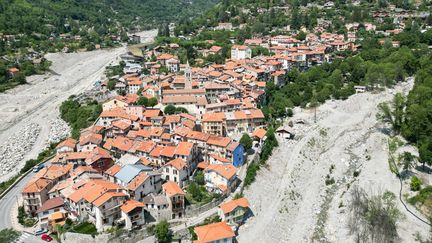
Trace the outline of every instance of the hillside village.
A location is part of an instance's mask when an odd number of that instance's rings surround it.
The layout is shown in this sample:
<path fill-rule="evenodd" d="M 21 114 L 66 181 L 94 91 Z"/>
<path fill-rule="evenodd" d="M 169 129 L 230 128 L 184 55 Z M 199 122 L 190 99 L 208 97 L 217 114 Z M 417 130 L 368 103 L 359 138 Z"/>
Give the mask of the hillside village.
<path fill-rule="evenodd" d="M 320 18 L 313 29 L 291 30 L 289 25 L 277 34 L 254 35 L 249 38 L 229 38 L 229 46 L 218 40 L 200 36 L 207 31 L 239 31 L 243 25 L 234 26 L 229 22 L 218 22 L 217 26 L 203 27 L 190 34 L 176 35 L 175 26 L 170 26 L 165 36 L 160 36 L 153 45 L 140 46 L 139 54 L 131 50 L 120 56 L 121 63 L 106 67 L 105 78 L 94 83 L 93 91 L 99 95 L 90 97 L 74 96 L 67 100 L 83 107 L 90 106 L 85 97 L 94 101 L 90 104 L 101 108 L 92 114 L 93 118 L 86 117 L 86 124 L 70 124 L 73 130 L 70 135 L 55 146 L 54 154 L 44 163 L 33 168 L 34 175 L 21 192 L 23 209 L 27 217 L 37 219 L 36 227 L 55 233 L 61 232 L 56 225 L 91 223 L 99 233 L 120 229 L 131 231 L 148 228 L 166 221 L 190 232 L 180 237 L 195 242 L 235 242 L 241 228 L 254 216 L 253 208 L 242 192 L 254 180 L 255 172 L 250 169 L 268 159 L 279 142 L 295 138 L 295 125 L 286 121 L 293 115 L 292 104 L 284 101 L 282 106 L 269 108 L 269 99 L 278 100 L 273 90 L 282 88 L 292 83 L 291 73 L 307 71 L 314 67 L 340 62 L 354 53 L 361 53 L 365 35 L 380 36 L 378 46 L 398 50 L 402 42 L 396 37 L 406 29 L 406 20 L 413 18 L 424 20 L 429 17 L 429 12 L 400 9 L 390 5 L 385 11 L 375 11 L 371 13 L 373 21 L 344 23 L 345 33 L 329 30 L 331 22 Z M 358 80 L 344 83 L 333 89 L 341 92 L 338 98 L 345 99 L 352 94 L 373 90 L 374 84 Z M 311 91 L 308 101 L 323 102 L 333 96 Z M 383 30 L 376 26 L 394 17 L 393 28 Z M 10 77 L 18 75 L 21 71 L 14 66 L 7 70 Z M 140 36 L 129 34 L 129 43 L 140 43 Z M 334 2 L 328 2 L 319 9 L 334 9 Z M 200 222 L 187 226 L 188 220 L 198 218 Z M 396 75 L 394 79 L 405 79 L 407 75 Z M 271 11 L 267 9 L 256 9 L 261 14 Z M 347 80 L 352 76 L 345 73 L 340 77 Z M 308 108 L 313 107 L 310 103 L 298 105 Z M 309 96 L 308 92 L 302 89 L 301 96 Z M 431 28 L 424 25 L 423 34 Z M 295 122 L 303 124 L 303 119 Z"/>
<path fill-rule="evenodd" d="M 47 166 L 38 171 L 22 191 L 25 212 L 38 218 L 39 227 L 54 230 L 53 226 L 69 218 L 75 221 L 93 223 L 99 233 L 117 225 L 131 229 L 162 220 L 173 220 L 189 217 L 187 204 L 191 204 L 192 186 L 204 187 L 209 197 L 217 200 L 227 198 L 220 206 L 219 217 L 228 221 L 194 228 L 200 242 L 208 242 L 207 231 L 223 233 L 220 237 L 227 239 L 235 237 L 236 227 L 240 226 L 250 214 L 247 198 L 233 199 L 242 187 L 250 152 L 239 142 L 243 133 L 254 139 L 252 153 L 260 151 L 266 140 L 267 127 L 265 116 L 260 108 L 265 100 L 265 91 L 269 81 L 280 88 L 287 83 L 285 74 L 294 68 L 302 70 L 334 60 L 334 53 L 346 51 L 357 51 L 359 47 L 355 34 L 359 24 L 355 23 L 347 26 L 350 31 L 347 36 L 324 32 L 320 34 L 308 33 L 303 40 L 299 40 L 297 34 L 259 37 L 245 40 L 243 44 L 232 45 L 230 58 L 222 64 L 210 64 L 203 67 L 191 67 L 188 63 L 182 64 L 176 54 L 177 44 L 162 45 L 146 50 L 144 57 L 138 57 L 130 53 L 121 57 L 124 61 L 122 74 L 108 78 L 116 83 L 111 89 L 121 95 L 112 98 L 102 104 L 102 111 L 93 125 L 80 131 L 79 139 L 68 138 L 56 146 L 56 153 Z M 222 51 L 222 47 L 213 44 L 214 40 L 207 40 L 211 48 L 198 50 L 202 56 L 217 55 Z M 272 54 L 252 56 L 252 48 L 260 47 Z M 157 106 L 139 105 L 140 100 L 157 99 Z M 100 83 L 101 92 L 108 92 L 109 81 Z M 366 31 L 375 31 L 376 25 L 365 23 Z M 355 86 L 358 92 L 364 92 L 365 86 Z M 400 44 L 393 40 L 392 45 L 397 48 Z"/>

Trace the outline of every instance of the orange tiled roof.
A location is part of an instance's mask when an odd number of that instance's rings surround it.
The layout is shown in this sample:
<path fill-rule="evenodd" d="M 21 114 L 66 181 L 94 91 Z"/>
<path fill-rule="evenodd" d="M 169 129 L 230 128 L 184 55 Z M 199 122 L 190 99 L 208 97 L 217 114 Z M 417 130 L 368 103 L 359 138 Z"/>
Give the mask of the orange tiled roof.
<path fill-rule="evenodd" d="M 118 107 L 117 107 L 110 110 L 104 111 L 100 114 L 100 117 L 119 118 L 130 119 L 128 120 L 136 121 L 140 118 L 136 116 L 126 113 L 125 109 Z"/>
<path fill-rule="evenodd" d="M 94 201 L 93 204 L 98 207 L 102 205 L 109 200 L 114 197 L 126 197 L 126 194 L 125 194 L 121 192 L 107 192 L 105 193 Z"/>
<path fill-rule="evenodd" d="M 128 213 L 135 209 L 135 208 L 142 207 L 140 208 L 144 207 L 144 203 L 131 199 L 130 199 L 125 202 L 124 202 L 122 206 L 120 207 L 123 212 Z"/>
<path fill-rule="evenodd" d="M 157 146 L 153 148 L 149 155 L 152 157 L 157 158 L 159 158 L 161 154 L 161 151 L 165 148 L 161 146 Z"/>
<path fill-rule="evenodd" d="M 77 141 L 75 139 L 71 138 L 68 138 L 64 140 L 56 146 L 56 148 L 67 147 L 71 148 L 75 148 Z"/>
<path fill-rule="evenodd" d="M 113 165 L 103 173 L 107 174 L 111 176 L 114 176 L 116 173 L 120 171 L 121 167 L 120 165 L 116 164 Z"/>
<path fill-rule="evenodd" d="M 206 225 L 197 227 L 194 228 L 195 233 L 197 234 L 198 242 L 203 243 L 213 242 L 227 238 L 230 238 L 235 237 L 235 234 L 229 225 L 228 225 L 225 221 Z"/>
<path fill-rule="evenodd" d="M 193 143 L 185 142 L 180 142 L 177 146 L 176 151 L 175 149 L 175 154 L 179 155 L 188 156 L 191 154 L 193 147 Z"/>
<path fill-rule="evenodd" d="M 145 116 L 143 117 L 151 118 L 156 117 L 161 115 L 161 110 L 157 109 L 149 109 L 145 110 L 143 114 Z"/>
<path fill-rule="evenodd" d="M 180 171 L 184 169 L 186 166 L 186 162 L 182 159 L 179 158 L 172 160 L 164 166 L 172 166 L 178 170 Z"/>
<path fill-rule="evenodd" d="M 22 192 L 25 193 L 36 193 L 40 192 L 46 188 L 49 184 L 50 186 L 51 180 L 43 178 L 39 178 L 34 181 L 29 182 L 24 188 Z"/>
<path fill-rule="evenodd" d="M 133 140 L 131 140 L 125 137 L 116 137 L 113 141 L 112 146 L 120 150 L 125 151 L 129 151 L 133 145 Z"/>
<path fill-rule="evenodd" d="M 248 47 L 249 46 L 243 45 L 233 45 L 232 48 L 233 49 L 246 50 Z"/>
<path fill-rule="evenodd" d="M 164 60 L 168 59 L 175 58 L 175 56 L 170 54 L 165 53 L 160 55 L 156 58 L 159 60 Z"/>
<path fill-rule="evenodd" d="M 150 153 L 155 146 L 156 146 L 156 144 L 155 142 L 151 140 L 146 140 L 148 141 L 135 141 L 134 147 L 136 151 L 142 151 L 140 152 Z"/>
<path fill-rule="evenodd" d="M 188 134 L 187 133 L 187 138 L 192 139 L 193 139 L 206 142 L 209 140 L 210 136 L 209 134 L 201 132 L 195 131 L 190 130 Z"/>
<path fill-rule="evenodd" d="M 181 189 L 177 183 L 170 181 L 169 181 L 162 185 L 163 190 L 165 191 L 168 196 L 172 196 L 178 194 L 184 195 L 184 193 L 182 189 Z"/>
<path fill-rule="evenodd" d="M 216 160 L 221 162 L 224 163 L 228 163 L 232 162 L 230 160 L 220 156 L 216 154 L 209 154 L 209 156 Z"/>
<path fill-rule="evenodd" d="M 190 120 L 186 120 L 182 121 L 182 124 L 186 127 L 192 129 L 194 128 L 196 124 L 195 123 L 194 121 Z"/>
<path fill-rule="evenodd" d="M 207 171 L 213 171 L 220 175 L 221 176 L 227 179 L 231 179 L 236 173 L 236 169 L 233 165 L 229 164 L 227 165 L 215 164 L 211 164 L 204 170 Z"/>
<path fill-rule="evenodd" d="M 199 163 L 198 162 L 197 168 L 202 169 L 203 169 L 203 170 L 209 166 L 209 162 L 203 161 Z"/>
<path fill-rule="evenodd" d="M 223 122 L 223 121 L 225 118 L 225 114 L 222 112 L 217 112 L 213 113 L 207 113 L 203 114 L 203 117 L 202 122 Z"/>
<path fill-rule="evenodd" d="M 226 214 L 232 212 L 235 208 L 239 207 L 248 208 L 250 207 L 249 201 L 245 198 L 240 198 L 238 199 L 233 200 L 220 204 L 219 206 L 225 215 Z"/>
<path fill-rule="evenodd" d="M 134 191 L 140 186 L 149 178 L 147 174 L 144 172 L 140 172 L 137 176 L 130 181 L 127 186 L 127 189 Z"/>
<path fill-rule="evenodd" d="M 99 145 L 100 143 L 101 145 L 102 139 L 103 139 L 101 134 L 91 133 L 80 137 L 79 141 L 81 146 L 90 143 Z"/>
<path fill-rule="evenodd" d="M 122 119 L 118 120 L 112 122 L 112 126 L 116 127 L 122 130 L 125 130 L 131 127 L 132 124 L 130 120 Z"/>
<path fill-rule="evenodd" d="M 231 141 L 231 139 L 227 137 L 214 136 L 210 136 L 208 140 L 207 141 L 208 144 L 212 145 L 221 146 L 219 147 L 224 147 L 228 146 Z"/>
<path fill-rule="evenodd" d="M 174 146 L 165 146 L 161 151 L 160 155 L 163 156 L 172 158 L 174 156 L 176 149 L 176 147 Z"/>
<path fill-rule="evenodd" d="M 263 139 L 266 135 L 267 131 L 265 129 L 261 128 L 257 128 L 253 133 L 253 136 L 255 136 L 259 138 L 259 139 Z"/>

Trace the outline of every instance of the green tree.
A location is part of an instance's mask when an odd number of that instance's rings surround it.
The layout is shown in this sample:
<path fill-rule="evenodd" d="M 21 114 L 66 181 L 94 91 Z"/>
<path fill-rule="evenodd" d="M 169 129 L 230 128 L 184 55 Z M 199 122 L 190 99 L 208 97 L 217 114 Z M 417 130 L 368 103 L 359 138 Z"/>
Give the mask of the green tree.
<path fill-rule="evenodd" d="M 425 138 L 421 140 L 420 140 L 418 148 L 419 150 L 419 157 L 420 161 L 423 165 L 423 170 L 425 166 L 425 164 L 431 165 L 432 163 L 432 142 L 430 138 Z"/>
<path fill-rule="evenodd" d="M 117 82 L 116 80 L 112 79 L 108 81 L 107 86 L 108 90 L 112 90 L 110 91 L 114 90 L 115 86 Z"/>
<path fill-rule="evenodd" d="M 194 180 L 198 185 L 204 185 L 205 183 L 204 177 L 204 173 L 202 171 L 198 171 L 195 175 Z"/>
<path fill-rule="evenodd" d="M 246 151 L 250 150 L 252 148 L 253 142 L 253 141 L 250 136 L 246 133 L 244 133 L 241 138 L 239 142 L 239 143 L 243 145 Z"/>
<path fill-rule="evenodd" d="M 304 41 L 306 39 L 307 33 L 306 33 L 302 31 L 300 31 L 296 37 L 298 40 Z"/>
<path fill-rule="evenodd" d="M 387 103 L 381 103 L 378 105 L 379 111 L 378 115 L 377 113 L 377 118 L 392 125 L 393 130 L 398 134 L 401 130 L 404 119 L 405 97 L 401 94 L 399 93 L 394 96 L 393 100 L 390 105 Z"/>
<path fill-rule="evenodd" d="M 137 102 L 137 106 L 138 105 L 146 107 L 149 105 L 149 99 L 146 97 L 140 96 Z"/>
<path fill-rule="evenodd" d="M 201 202 L 204 196 L 200 188 L 195 182 L 191 182 L 187 189 L 188 193 L 192 196 L 193 199 L 198 202 Z"/>
<path fill-rule="evenodd" d="M 5 243 L 11 243 L 16 241 L 21 234 L 17 231 L 11 228 L 6 228 L 8 229 L 4 229 L 0 230 L 0 242 Z"/>
<path fill-rule="evenodd" d="M 186 108 L 182 107 L 176 107 L 176 113 L 184 113 L 188 114 L 189 112 Z"/>
<path fill-rule="evenodd" d="M 164 114 L 169 115 L 171 115 L 175 113 L 176 111 L 176 107 L 172 105 L 167 105 L 164 109 Z"/>
<path fill-rule="evenodd" d="M 405 151 L 402 155 L 401 153 L 399 160 L 402 165 L 402 169 L 403 169 L 406 174 L 409 170 L 410 169 L 415 167 L 415 156 L 410 153 Z"/>
<path fill-rule="evenodd" d="M 381 195 L 376 195 L 370 196 L 362 189 L 361 189 L 356 186 L 352 189 L 351 196 L 351 200 L 349 206 L 348 206 L 350 214 L 348 221 L 348 225 L 349 233 L 355 237 L 357 242 L 398 242 L 397 223 L 401 219 L 401 214 L 397 208 L 395 201 L 396 196 L 392 193 L 388 191 Z"/>
<path fill-rule="evenodd" d="M 171 238 L 171 234 L 169 228 L 169 223 L 165 220 L 161 220 L 155 227 L 155 236 L 158 242 L 161 243 L 166 243 L 170 242 Z"/>
<path fill-rule="evenodd" d="M 157 105 L 158 103 L 158 102 L 157 98 L 153 97 L 149 99 L 148 102 L 148 106 L 153 107 Z"/>

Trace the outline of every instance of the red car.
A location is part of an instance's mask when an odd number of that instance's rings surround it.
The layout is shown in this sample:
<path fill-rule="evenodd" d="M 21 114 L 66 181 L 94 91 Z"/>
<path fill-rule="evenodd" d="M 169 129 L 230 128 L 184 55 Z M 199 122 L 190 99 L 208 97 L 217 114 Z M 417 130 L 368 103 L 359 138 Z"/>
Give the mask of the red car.
<path fill-rule="evenodd" d="M 54 239 L 47 234 L 43 234 L 41 237 L 41 239 L 45 241 L 50 242 Z"/>

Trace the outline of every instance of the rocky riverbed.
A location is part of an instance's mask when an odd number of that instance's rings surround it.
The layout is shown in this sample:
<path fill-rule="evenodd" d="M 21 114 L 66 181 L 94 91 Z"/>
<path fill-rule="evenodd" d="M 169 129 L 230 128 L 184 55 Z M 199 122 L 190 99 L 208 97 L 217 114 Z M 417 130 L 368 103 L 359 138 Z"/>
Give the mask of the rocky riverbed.
<path fill-rule="evenodd" d="M 14 171 L 20 161 L 24 159 L 24 155 L 26 154 L 29 149 L 30 151 L 39 136 L 41 128 L 38 124 L 34 123 L 30 123 L 25 126 L 20 130 L 16 133 L 11 136 L 5 141 L 4 141 L 0 147 L 0 178 Z"/>
<path fill-rule="evenodd" d="M 8 176 L 12 173 L 15 172 L 21 161 L 24 160 L 25 156 L 33 147 L 41 133 L 42 129 L 40 125 L 36 123 L 29 123 L 20 130 L 11 136 L 4 142 L 0 145 L 0 178 Z M 46 122 L 49 124 L 49 134 L 48 138 L 45 142 L 45 148 L 49 146 L 52 143 L 56 143 L 66 138 L 70 135 L 70 129 L 67 123 L 60 118 L 56 118 Z"/>

